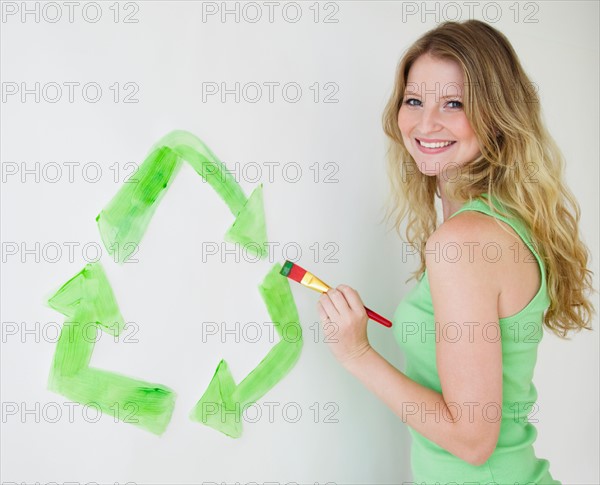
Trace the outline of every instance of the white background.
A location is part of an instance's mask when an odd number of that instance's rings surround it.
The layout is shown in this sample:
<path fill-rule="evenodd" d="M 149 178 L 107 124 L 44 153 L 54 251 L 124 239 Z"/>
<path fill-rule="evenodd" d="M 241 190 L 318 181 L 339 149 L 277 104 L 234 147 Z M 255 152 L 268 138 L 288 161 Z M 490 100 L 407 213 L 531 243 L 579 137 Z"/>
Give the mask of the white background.
<path fill-rule="evenodd" d="M 101 20 L 90 22 L 96 13 L 90 6 L 85 20 L 80 2 L 70 23 L 66 4 L 58 2 L 63 18 L 51 23 L 57 11 L 31 1 L 25 7 L 40 10 L 39 23 L 32 14 L 21 20 L 22 2 L 11 2 L 20 12 L 2 17 L 1 73 L 4 93 L 8 83 L 40 84 L 41 100 L 9 96 L 3 100 L 1 121 L 2 195 L 2 241 L 32 248 L 62 245 L 64 252 L 57 262 L 35 261 L 35 254 L 2 255 L 2 402 L 19 405 L 18 415 L 2 415 L 2 482 L 195 483 L 203 482 L 394 483 L 411 480 L 407 426 L 336 363 L 322 339 L 315 335 L 317 293 L 292 284 L 306 341 L 300 359 L 287 377 L 258 402 L 278 402 L 274 422 L 269 422 L 266 406 L 258 423 L 245 423 L 242 439 L 234 440 L 188 419 L 188 413 L 203 393 L 220 359 L 226 358 L 238 383 L 271 348 L 267 332 L 259 343 L 221 341 L 217 335 L 202 343 L 202 321 L 268 321 L 257 287 L 272 264 L 216 255 L 203 259 L 202 242 L 220 242 L 234 218 L 213 190 L 185 164 L 154 216 L 138 254 L 139 263 L 117 266 L 106 253 L 101 258 L 125 319 L 138 324 L 137 343 L 113 343 L 105 334 L 97 344 L 91 365 L 170 386 L 178 395 L 172 421 L 161 438 L 106 416 L 93 424 L 77 407 L 71 423 L 64 398 L 45 389 L 55 344 L 27 333 L 11 335 L 4 331 L 12 321 L 24 329 L 60 327 L 63 317 L 44 304 L 54 291 L 86 265 L 82 245 L 101 243 L 94 218 L 121 186 L 124 172 L 116 184 L 110 166 L 142 162 L 154 142 L 173 129 L 186 129 L 203 139 L 228 167 L 253 164 L 262 170 L 258 181 L 239 179 L 247 195 L 262 181 L 269 240 L 281 243 L 271 261 L 284 262 L 283 246 L 302 249 L 298 262 L 333 286 L 344 282 L 357 289 L 368 306 L 389 317 L 412 283 L 404 284 L 418 261 L 404 252 L 400 238 L 380 222 L 387 190 L 381 113 L 391 91 L 396 64 L 403 51 L 423 33 L 458 12 L 435 2 L 371 2 L 301 3 L 301 19 L 294 23 L 282 15 L 284 3 L 279 2 L 271 24 L 266 4 L 257 2 L 263 18 L 252 23 L 257 11 L 238 3 L 239 23 L 231 13 L 222 23 L 220 13 L 203 19 L 203 3 L 147 1 L 126 6 L 100 1 Z M 545 120 L 567 159 L 565 177 L 582 205 L 581 234 L 593 253 L 591 266 L 598 289 L 598 3 L 553 1 L 524 4 L 479 2 L 472 17 L 487 20 L 508 36 L 533 82 L 539 86 Z M 598 336 L 596 319 L 593 332 L 583 332 L 566 342 L 547 332 L 540 347 L 534 382 L 539 391 L 536 454 L 549 460 L 551 474 L 564 483 L 598 483 Z M 278 88 L 271 104 L 265 87 L 258 103 L 213 96 L 202 102 L 203 82 L 238 83 L 297 82 L 303 89 L 298 103 L 286 102 Z M 389 331 L 371 321 L 368 333 L 376 349 L 402 370 L 404 361 Z M 64 82 L 98 83 L 103 89 L 99 102 L 86 102 L 77 87 L 71 104 Z M 136 103 L 114 102 L 111 85 L 137 84 Z M 314 100 L 313 83 L 336 83 L 335 103 Z M 309 166 L 337 163 L 336 183 L 325 183 Z M 53 104 L 43 97 L 43 86 L 54 82 L 63 86 L 62 98 Z M 301 166 L 301 177 L 275 169 L 271 182 L 266 162 Z M 43 167 L 53 162 L 63 167 L 62 177 L 55 184 L 44 179 Z M 302 418 L 294 424 L 280 412 L 286 402 L 302 408 Z M 103 171 L 97 183 L 86 181 L 81 168 L 97 162 Z M 43 419 L 48 402 L 64 410 L 56 424 Z M 323 409 L 327 402 L 337 403 L 336 423 L 324 423 Z M 36 168 L 41 177 L 6 174 L 10 167 Z M 336 262 L 325 261 L 327 243 L 337 244 Z M 469 6 L 457 1 L 461 21 L 469 18 Z M 71 260 L 64 242 L 80 242 Z M 67 162 L 79 163 L 70 182 Z M 122 21 L 135 10 L 136 24 Z M 407 8 L 416 8 L 418 13 L 402 18 Z M 314 402 L 322 411 L 315 423 Z M 319 257 L 309 248 L 317 242 Z M 424 8 L 434 12 L 421 19 Z"/>

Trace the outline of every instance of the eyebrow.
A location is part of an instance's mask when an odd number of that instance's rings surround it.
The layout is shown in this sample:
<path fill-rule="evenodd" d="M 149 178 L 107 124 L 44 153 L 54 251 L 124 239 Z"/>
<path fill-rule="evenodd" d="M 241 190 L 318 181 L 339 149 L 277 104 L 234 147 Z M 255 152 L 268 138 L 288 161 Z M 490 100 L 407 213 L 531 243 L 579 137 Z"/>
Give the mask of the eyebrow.
<path fill-rule="evenodd" d="M 458 97 L 462 97 L 462 95 L 456 94 L 455 95 L 451 95 L 441 96 L 440 99 L 444 99 Z M 415 92 L 411 92 L 405 92 L 403 96 L 412 95 L 420 96 L 420 94 Z"/>

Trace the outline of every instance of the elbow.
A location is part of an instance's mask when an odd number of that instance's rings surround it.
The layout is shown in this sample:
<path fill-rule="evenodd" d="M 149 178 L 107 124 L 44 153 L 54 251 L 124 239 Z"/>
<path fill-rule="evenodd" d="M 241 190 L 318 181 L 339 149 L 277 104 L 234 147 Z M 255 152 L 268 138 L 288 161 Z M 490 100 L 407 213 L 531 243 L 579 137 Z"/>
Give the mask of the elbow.
<path fill-rule="evenodd" d="M 469 464 L 477 467 L 485 464 L 493 453 L 496 447 L 498 439 L 497 435 L 492 441 L 488 435 L 487 440 L 481 439 L 470 446 L 467 447 L 467 451 L 463 459 Z"/>
<path fill-rule="evenodd" d="M 478 446 L 471 450 L 471 451 L 466 458 L 465 461 L 471 465 L 478 467 L 484 465 L 492 454 L 495 448 L 490 450 L 489 447 Z"/>
<path fill-rule="evenodd" d="M 497 445 L 499 434 L 499 429 L 491 430 L 487 429 L 485 434 L 478 433 L 477 436 L 471 436 L 464 445 L 462 449 L 462 459 L 471 465 L 476 467 L 484 465 L 488 460 L 495 450 Z"/>

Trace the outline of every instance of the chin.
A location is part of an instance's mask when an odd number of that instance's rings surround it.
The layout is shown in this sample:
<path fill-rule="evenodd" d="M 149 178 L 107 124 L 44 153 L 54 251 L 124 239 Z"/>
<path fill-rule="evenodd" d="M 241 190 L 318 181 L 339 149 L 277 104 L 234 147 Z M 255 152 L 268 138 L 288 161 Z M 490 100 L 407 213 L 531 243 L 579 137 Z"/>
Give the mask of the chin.
<path fill-rule="evenodd" d="M 439 162 L 422 162 L 415 160 L 416 165 L 418 170 L 424 175 L 429 176 L 439 176 L 442 171 L 441 167 Z"/>

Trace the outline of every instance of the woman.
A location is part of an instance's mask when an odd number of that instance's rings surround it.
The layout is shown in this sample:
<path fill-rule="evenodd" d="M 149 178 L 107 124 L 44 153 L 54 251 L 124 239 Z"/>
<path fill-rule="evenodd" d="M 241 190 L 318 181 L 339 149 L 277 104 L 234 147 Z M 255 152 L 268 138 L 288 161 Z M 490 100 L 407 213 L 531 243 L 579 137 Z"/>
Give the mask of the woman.
<path fill-rule="evenodd" d="M 535 408 L 537 392 L 532 382 L 538 344 L 543 336 L 543 325 L 564 339 L 569 330 L 589 329 L 594 309 L 585 293 L 592 290 L 587 248 L 579 238 L 579 206 L 562 179 L 563 157 L 541 121 L 539 100 L 510 43 L 501 32 L 478 20 L 461 22 L 445 22 L 422 36 L 408 49 L 398 65 L 394 89 L 383 115 L 384 131 L 390 139 L 389 166 L 396 231 L 407 214 L 406 240 L 420 248 L 421 266 L 413 275 L 417 282 L 400 303 L 395 313 L 393 332 L 406 357 L 406 373 L 399 372 L 370 346 L 366 333 L 367 317 L 357 291 L 343 284 L 323 294 L 316 305 L 326 333 L 336 332 L 331 348 L 337 359 L 408 424 L 412 436 L 411 463 L 415 483 L 560 483 L 552 478 L 547 460 L 536 457 L 532 445 L 538 433 L 527 417 Z M 444 219 L 438 228 L 434 197 L 440 196 Z"/>

